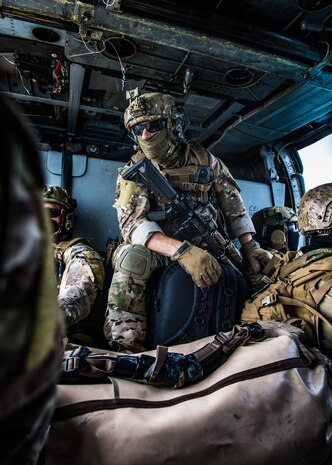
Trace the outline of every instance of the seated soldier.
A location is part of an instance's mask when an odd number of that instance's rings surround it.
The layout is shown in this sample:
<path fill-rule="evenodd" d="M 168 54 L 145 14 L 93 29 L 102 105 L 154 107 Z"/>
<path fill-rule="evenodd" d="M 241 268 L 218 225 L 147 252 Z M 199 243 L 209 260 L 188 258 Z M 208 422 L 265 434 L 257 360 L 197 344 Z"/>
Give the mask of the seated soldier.
<path fill-rule="evenodd" d="M 297 251 L 299 240 L 298 219 L 295 213 L 291 208 L 283 206 L 272 206 L 259 210 L 251 217 L 256 230 L 255 238 L 263 248 L 274 254 L 281 256 L 288 251 Z"/>
<path fill-rule="evenodd" d="M 257 275 L 271 257 L 270 253 L 260 248 L 252 236 L 255 231 L 236 182 L 225 165 L 199 144 L 187 139 L 185 134 L 186 118 L 182 107 L 177 105 L 171 95 L 159 93 L 147 93 L 139 96 L 137 92 L 129 93 L 130 103 L 124 114 L 125 126 L 137 144 L 138 151 L 123 169 L 122 174 L 136 162 L 146 157 L 195 210 L 204 211 L 205 221 L 215 224 L 214 237 L 222 235 L 228 247 L 219 242 L 220 256 L 225 257 L 229 253 L 229 260 L 237 269 L 242 259 L 247 262 L 253 276 Z M 194 237 L 179 234 L 180 229 L 185 230 L 178 213 L 170 221 L 167 216 L 154 220 L 148 215 L 153 212 L 162 213 L 173 207 L 151 189 L 139 186 L 136 182 L 124 180 L 120 175 L 118 179 L 115 206 L 124 243 L 119 246 L 114 257 L 115 270 L 110 288 L 104 330 L 106 338 L 113 349 L 136 352 L 144 350 L 146 341 L 147 315 L 145 301 L 145 293 L 147 282 L 152 271 L 173 261 L 178 263 L 199 288 L 209 288 L 218 282 L 222 272 L 220 264 L 206 243 L 211 237 L 202 239 L 202 235 Z M 238 253 L 230 240 L 239 238 L 242 256 Z"/>
<path fill-rule="evenodd" d="M 281 321 L 299 326 L 305 331 L 310 344 L 318 347 L 326 352 L 332 353 L 332 195 L 332 183 L 327 183 L 316 187 L 310 190 L 302 197 L 299 207 L 298 220 L 300 232 L 305 235 L 306 243 L 297 253 L 288 252 L 274 267 L 274 272 L 270 279 L 270 286 L 245 305 L 241 319 L 244 324 L 259 320 L 272 320 Z"/>
<path fill-rule="evenodd" d="M 72 199 L 66 190 L 57 186 L 45 186 L 43 194 L 44 206 L 52 219 L 54 248 L 54 257 L 56 268 L 56 277 L 58 289 L 58 302 L 63 312 L 67 329 L 67 334 L 70 342 L 97 347 L 103 346 L 104 338 L 102 328 L 104 317 L 101 301 L 104 278 L 104 273 L 103 259 L 89 244 L 87 240 L 81 237 L 73 237 L 73 231 L 77 210 L 76 200 Z"/>

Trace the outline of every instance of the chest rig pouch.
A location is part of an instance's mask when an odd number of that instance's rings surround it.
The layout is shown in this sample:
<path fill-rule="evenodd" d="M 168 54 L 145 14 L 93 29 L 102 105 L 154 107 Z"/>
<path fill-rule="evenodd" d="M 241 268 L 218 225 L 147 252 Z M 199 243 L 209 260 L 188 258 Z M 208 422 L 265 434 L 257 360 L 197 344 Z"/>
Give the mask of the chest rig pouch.
<path fill-rule="evenodd" d="M 200 216 L 204 223 L 209 222 L 214 224 L 213 229 L 217 229 L 217 222 L 218 211 L 215 206 L 214 174 L 210 166 L 210 158 L 209 153 L 196 143 L 190 143 L 184 155 L 184 166 L 173 168 L 169 168 L 163 169 L 163 173 L 168 181 L 174 189 L 178 191 L 193 211 Z M 173 236 L 181 230 L 181 224 L 184 219 L 175 213 L 176 207 L 168 201 L 153 195 L 150 200 L 151 210 L 148 215 L 149 219 L 157 221 L 167 235 Z M 180 237 L 175 237 L 180 240 L 188 240 L 194 243 L 199 243 L 200 239 L 194 240 L 190 237 L 183 237 L 180 233 Z M 173 214 L 168 213 L 173 210 Z"/>

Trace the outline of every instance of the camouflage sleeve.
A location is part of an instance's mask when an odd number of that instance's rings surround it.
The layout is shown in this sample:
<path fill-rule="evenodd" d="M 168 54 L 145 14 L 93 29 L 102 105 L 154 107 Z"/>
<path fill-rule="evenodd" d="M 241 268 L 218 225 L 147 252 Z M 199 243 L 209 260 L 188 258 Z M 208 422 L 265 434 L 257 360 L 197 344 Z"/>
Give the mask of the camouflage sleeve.
<path fill-rule="evenodd" d="M 104 269 L 103 260 L 88 244 L 78 243 L 68 249 L 64 254 L 65 270 L 61 282 L 58 298 L 59 305 L 63 312 L 65 319 L 66 325 L 70 326 L 87 317 L 89 314 L 96 298 L 98 291 L 102 291 L 104 279 Z"/>
<path fill-rule="evenodd" d="M 224 216 L 227 224 L 229 233 L 231 238 L 234 239 L 245 233 L 255 233 L 255 229 L 250 217 L 245 206 L 244 202 L 240 193 L 240 189 L 226 165 L 219 159 L 211 155 L 211 167 L 216 181 L 215 186 L 218 205 Z"/>
<path fill-rule="evenodd" d="M 148 190 L 138 185 L 135 182 L 123 180 L 120 173 L 117 182 L 115 205 L 114 205 L 117 210 L 119 225 L 121 233 L 125 242 L 144 245 L 147 241 L 153 232 L 162 232 L 162 230 L 157 223 L 147 220 L 145 216 L 150 208 L 150 203 Z M 124 169 L 124 170 L 130 166 L 128 163 Z"/>

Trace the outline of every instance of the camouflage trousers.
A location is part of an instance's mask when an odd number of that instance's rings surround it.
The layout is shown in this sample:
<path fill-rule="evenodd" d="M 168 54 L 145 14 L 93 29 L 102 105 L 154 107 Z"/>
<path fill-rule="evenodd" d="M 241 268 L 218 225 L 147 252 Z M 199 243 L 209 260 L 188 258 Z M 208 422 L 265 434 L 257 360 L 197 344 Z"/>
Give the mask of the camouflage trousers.
<path fill-rule="evenodd" d="M 114 272 L 108 295 L 108 299 L 104 329 L 105 336 L 112 350 L 128 352 L 139 352 L 145 350 L 146 326 L 146 298 L 145 293 L 148 281 L 152 272 L 159 267 L 167 264 L 168 260 L 167 258 L 151 251 L 142 245 L 121 244 L 114 253 L 113 260 Z"/>

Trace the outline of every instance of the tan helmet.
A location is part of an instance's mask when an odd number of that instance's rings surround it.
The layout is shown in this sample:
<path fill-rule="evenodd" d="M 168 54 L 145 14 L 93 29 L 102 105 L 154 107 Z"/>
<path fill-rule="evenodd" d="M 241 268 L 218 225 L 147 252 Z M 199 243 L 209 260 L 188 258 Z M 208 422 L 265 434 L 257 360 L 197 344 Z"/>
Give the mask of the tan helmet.
<path fill-rule="evenodd" d="M 149 122 L 157 120 L 166 120 L 169 132 L 176 136 L 184 142 L 187 142 L 184 133 L 188 121 L 183 109 L 183 104 L 175 104 L 173 97 L 168 94 L 153 92 L 155 93 L 146 93 L 139 96 L 136 92 L 133 98 L 130 99 L 130 103 L 124 114 L 124 124 L 126 129 L 130 131 L 134 125 L 144 122 Z"/>
<path fill-rule="evenodd" d="M 256 231 L 255 238 L 263 246 L 272 248 L 278 250 L 286 249 L 293 250 L 297 250 L 299 236 L 298 229 L 298 219 L 296 213 L 291 208 L 283 206 L 272 206 L 260 210 L 253 215 L 252 220 Z"/>
<path fill-rule="evenodd" d="M 306 192 L 302 198 L 299 205 L 299 212 L 298 219 L 300 232 L 309 235 L 330 235 L 332 232 L 332 183 L 325 183 L 327 184 L 320 185 Z"/>
<path fill-rule="evenodd" d="M 71 197 L 66 189 L 64 189 L 58 186 L 46 185 L 43 189 L 43 201 L 46 203 L 55 203 L 61 205 L 61 209 L 62 221 L 60 225 L 59 224 L 59 229 L 54 232 L 54 236 L 58 236 L 62 233 L 70 231 L 74 227 L 75 219 L 77 215 L 77 204 L 76 200 Z"/>

